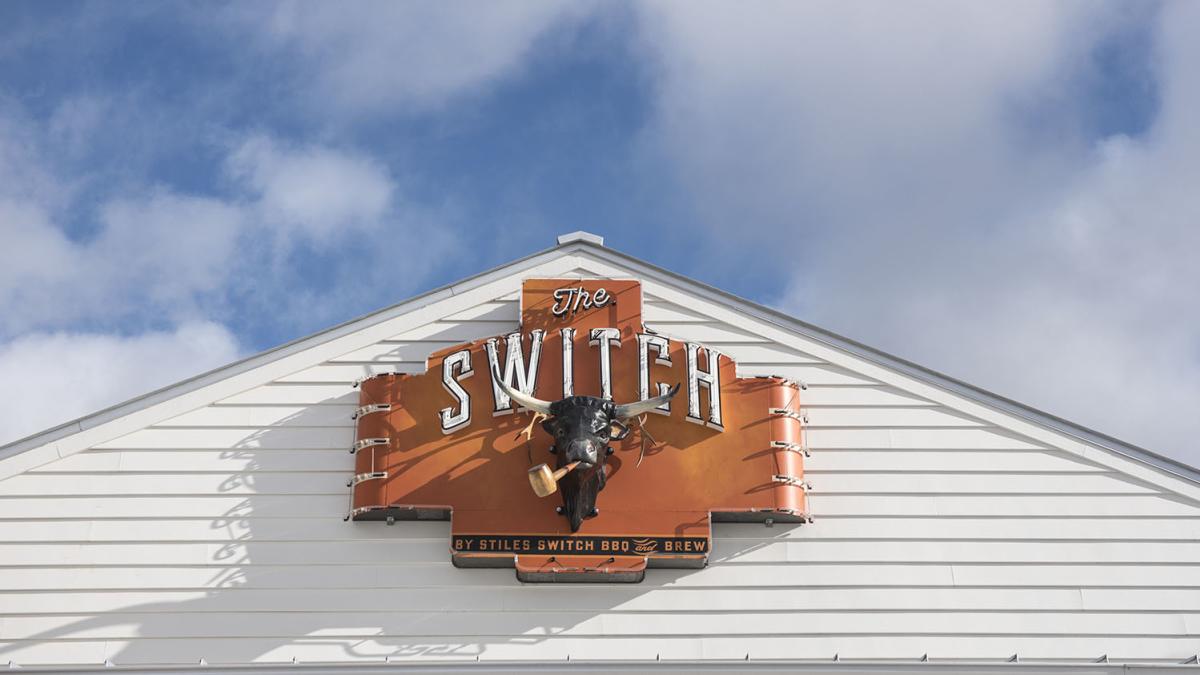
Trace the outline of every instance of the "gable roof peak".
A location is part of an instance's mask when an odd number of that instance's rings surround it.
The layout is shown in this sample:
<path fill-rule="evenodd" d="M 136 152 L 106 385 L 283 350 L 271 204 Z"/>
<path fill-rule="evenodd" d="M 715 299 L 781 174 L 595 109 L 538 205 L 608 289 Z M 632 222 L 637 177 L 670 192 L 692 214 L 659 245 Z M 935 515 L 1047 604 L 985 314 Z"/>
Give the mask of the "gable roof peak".
<path fill-rule="evenodd" d="M 564 234 L 557 236 L 556 241 L 559 246 L 569 244 L 578 241 L 586 242 L 600 246 L 604 246 L 604 237 L 582 230 L 578 230 L 573 232 Z"/>

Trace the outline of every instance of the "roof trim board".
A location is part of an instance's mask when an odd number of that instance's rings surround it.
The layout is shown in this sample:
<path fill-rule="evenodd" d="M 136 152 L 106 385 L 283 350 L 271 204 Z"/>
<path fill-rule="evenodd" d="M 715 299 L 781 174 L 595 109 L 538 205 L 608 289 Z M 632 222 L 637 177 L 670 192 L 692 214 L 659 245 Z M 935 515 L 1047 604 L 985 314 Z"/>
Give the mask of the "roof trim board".
<path fill-rule="evenodd" d="M 613 273 L 628 277 L 630 271 L 663 284 L 667 290 L 699 296 L 736 315 L 748 316 L 780 330 L 773 338 L 787 344 L 788 333 L 828 347 L 835 362 L 839 353 L 880 371 L 874 377 L 891 373 L 950 395 L 964 401 L 1030 425 L 1059 434 L 1076 443 L 1055 443 L 1059 447 L 1100 462 L 1096 447 L 1132 461 L 1119 468 L 1145 479 L 1170 477 L 1182 482 L 1169 489 L 1200 499 L 1200 470 L 1188 465 L 1036 409 L 802 321 L 778 311 L 603 246 L 601 237 L 576 233 L 561 237 L 558 245 L 310 335 L 0 447 L 0 479 L 68 455 L 95 444 L 261 384 L 280 374 L 274 366 L 265 381 L 253 374 L 349 336 L 362 333 L 364 340 L 383 339 L 388 335 L 373 336 L 373 328 L 453 300 L 466 300 L 492 283 L 545 266 L 556 268 L 541 272 L 559 274 L 597 263 L 614 266 Z M 1154 469 L 1148 474 L 1135 469 L 1139 465 Z M 212 396 L 214 386 L 225 392 Z M 446 314 L 440 310 L 431 321 Z"/>

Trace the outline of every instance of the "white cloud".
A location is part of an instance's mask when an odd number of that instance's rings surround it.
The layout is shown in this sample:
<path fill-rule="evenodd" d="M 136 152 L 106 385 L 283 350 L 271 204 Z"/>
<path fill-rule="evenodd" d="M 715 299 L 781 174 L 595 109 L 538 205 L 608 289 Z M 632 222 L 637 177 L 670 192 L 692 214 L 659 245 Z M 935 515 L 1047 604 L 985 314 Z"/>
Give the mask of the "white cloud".
<path fill-rule="evenodd" d="M 73 176 L 52 169 L 48 148 L 62 146 L 60 135 L 72 136 L 79 125 L 60 116 L 41 125 L 11 115 L 0 118 L 0 177 L 13 179 L 0 182 L 0 238 L 0 339 L 39 329 L 70 327 L 84 321 L 113 326 L 128 320 L 176 323 L 242 302 L 285 308 L 301 293 L 292 283 L 295 251 L 302 246 L 325 253 L 354 250 L 363 264 L 387 253 L 379 247 L 359 247 L 360 234 L 388 227 L 390 237 L 420 238 L 437 247 L 436 217 L 400 203 L 396 182 L 384 166 L 364 154 L 318 144 L 289 144 L 265 135 L 247 136 L 229 150 L 222 169 L 232 196 L 189 195 L 160 186 L 129 185 L 106 194 L 99 204 L 83 213 L 82 234 L 69 235 L 64 222 L 81 214 L 72 200 Z M 430 266 L 425 261 L 408 267 L 401 285 L 414 283 Z M 336 317 L 338 308 L 331 296 L 345 288 L 330 288 L 322 307 Z M 297 314 L 313 316 L 312 297 Z"/>
<path fill-rule="evenodd" d="M 257 4 L 235 6 L 228 13 L 232 23 L 269 53 L 283 53 L 302 62 L 305 80 L 292 85 L 314 105 L 346 111 L 368 111 L 427 108 L 440 105 L 458 95 L 476 93 L 517 68 L 536 37 L 551 27 L 568 23 L 585 14 L 592 3 L 534 0 L 516 3 L 423 3 L 363 2 L 340 4 L 286 2 L 273 6 Z"/>
<path fill-rule="evenodd" d="M 326 242 L 332 235 L 375 227 L 386 216 L 392 205 L 394 184 L 385 167 L 367 157 L 315 146 L 287 147 L 265 137 L 257 136 L 246 140 L 231 154 L 227 163 L 230 173 L 254 194 L 253 207 L 264 221 L 282 230 L 295 229 L 316 240 Z"/>
<path fill-rule="evenodd" d="M 1194 258 L 1199 246 L 1200 137 L 1193 115 L 1200 96 L 1193 66 L 1200 54 L 1186 27 L 1198 25 L 1195 4 L 1167 4 L 1152 33 L 1156 52 L 1149 65 L 1162 91 L 1161 107 L 1145 135 L 1093 139 L 1083 82 L 1099 76 L 1090 54 L 1141 17 L 1130 7 L 1066 3 L 787 4 L 751 14 L 724 5 L 658 4 L 646 12 L 644 44 L 660 65 L 656 127 L 647 137 L 675 163 L 697 201 L 698 223 L 721 248 L 744 242 L 743 255 L 769 255 L 793 280 L 778 300 L 806 319 L 1133 442 L 1200 464 L 1200 415 L 1200 317 L 1191 311 L 1200 280 Z"/>
<path fill-rule="evenodd" d="M 0 333 L 11 335 L 38 326 L 64 326 L 78 320 L 117 320 L 135 313 L 159 312 L 171 319 L 188 313 L 198 295 L 219 288 L 232 264 L 243 217 L 238 210 L 213 199 L 183 196 L 157 189 L 144 196 L 114 200 L 101 208 L 99 233 L 89 241 L 71 241 L 52 219 L 49 212 L 32 200 L 0 199 L 0 229 L 7 244 L 0 249 L 0 311 L 5 317 Z"/>
<path fill-rule="evenodd" d="M 166 332 L 149 332 L 129 337 L 100 334 L 62 332 L 30 333 L 0 347 L 0 380 L 6 384 L 0 390 L 0 445 L 4 444 L 225 364 L 238 358 L 240 351 L 236 338 L 224 327 L 210 322 L 190 322 Z"/>

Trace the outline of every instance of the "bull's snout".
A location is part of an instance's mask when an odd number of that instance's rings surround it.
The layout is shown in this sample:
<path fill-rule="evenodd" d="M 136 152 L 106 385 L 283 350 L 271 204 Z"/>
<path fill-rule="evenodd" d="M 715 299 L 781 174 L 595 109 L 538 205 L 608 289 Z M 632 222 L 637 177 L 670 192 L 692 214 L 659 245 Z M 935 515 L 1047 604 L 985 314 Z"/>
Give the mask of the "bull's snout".
<path fill-rule="evenodd" d="M 572 440 L 568 445 L 566 452 L 566 458 L 567 462 L 578 462 L 585 467 L 589 467 L 596 464 L 599 458 L 599 443 L 594 440 L 585 438 Z"/>

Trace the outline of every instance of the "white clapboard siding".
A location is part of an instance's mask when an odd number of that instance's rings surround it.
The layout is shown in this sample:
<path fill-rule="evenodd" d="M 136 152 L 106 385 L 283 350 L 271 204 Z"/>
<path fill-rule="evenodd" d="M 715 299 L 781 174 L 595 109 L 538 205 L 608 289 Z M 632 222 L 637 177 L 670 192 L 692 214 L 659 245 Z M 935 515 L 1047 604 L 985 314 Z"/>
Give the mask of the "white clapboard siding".
<path fill-rule="evenodd" d="M 737 622 L 730 622 L 725 612 L 699 612 L 621 613 L 586 610 L 526 613 L 503 611 L 373 613 L 369 615 L 329 612 L 315 616 L 298 612 L 141 614 L 126 613 L 112 621 L 89 623 L 87 614 L 0 617 L 0 640 L 23 640 L 67 629 L 79 639 L 126 639 L 144 636 L 142 626 L 152 622 L 154 635 L 164 638 L 209 637 L 213 638 L 250 637 L 303 634 L 313 629 L 314 617 L 323 619 L 321 633 L 329 637 L 357 637 L 361 636 L 467 638 L 498 635 L 633 636 L 651 633 L 664 636 L 707 634 L 747 635 L 819 633 L 849 635 L 975 634 L 1012 635 L 1186 636 L 1194 633 L 1200 614 L 1168 613 L 1032 613 L 1016 616 L 1007 612 L 779 612 L 763 613 L 741 611 Z"/>
<path fill-rule="evenodd" d="M 744 588 L 677 588 L 649 594 L 639 588 L 602 590 L 576 586 L 564 587 L 528 586 L 521 589 L 499 587 L 483 595 L 478 588 L 378 589 L 248 589 L 235 587 L 208 595 L 204 590 L 122 592 L 96 591 L 70 593 L 36 592 L 14 595 L 5 608 L 11 614 L 70 614 L 107 612 L 174 613 L 173 603 L 203 603 L 205 612 L 323 612 L 404 613 L 438 611 L 592 611 L 651 612 L 674 611 L 862 611 L 1019 611 L 1052 615 L 1083 611 L 1112 613 L 1145 610 L 1196 612 L 1200 604 L 1199 590 L 1155 589 L 984 588 L 790 588 L 768 589 Z"/>
<path fill-rule="evenodd" d="M 995 472 L 1048 474 L 1086 472 L 1102 472 L 1106 469 L 1070 454 L 1052 451 L 945 450 L 880 449 L 876 450 L 835 449 L 823 449 L 810 455 L 805 461 L 805 472 L 809 475 L 839 471 L 909 473 L 991 473 Z"/>
<path fill-rule="evenodd" d="M 1193 499 L 1103 461 L 1104 451 L 967 406 L 949 405 L 938 393 L 830 355 L 830 347 L 752 319 L 728 320 L 731 310 L 661 283 L 646 282 L 647 328 L 675 338 L 702 342 L 738 360 L 740 375 L 773 374 L 799 379 L 806 426 L 809 524 L 715 524 L 711 566 L 701 570 L 651 569 L 638 585 L 522 585 L 509 569 L 455 569 L 449 562 L 448 522 L 346 523 L 357 378 L 381 372 L 419 372 L 432 351 L 518 330 L 520 273 L 494 279 L 490 294 L 306 362 L 100 443 L 0 482 L 0 657 L 21 664 L 132 664 L 321 661 L 565 659 L 833 659 L 999 658 L 1124 659 L 1182 660 L 1200 650 L 1200 509 Z M 636 276 L 612 263 L 579 255 L 546 265 L 541 276 Z"/>
<path fill-rule="evenodd" d="M 245 405 L 249 406 L 262 405 L 319 405 L 323 404 L 356 405 L 359 399 L 359 392 L 349 383 L 334 384 L 322 383 L 289 383 L 285 384 L 266 384 L 222 399 L 219 403 L 227 405 Z"/>
<path fill-rule="evenodd" d="M 648 595 L 673 592 L 677 588 L 711 589 L 852 587 L 885 589 L 894 587 L 1063 588 L 1200 588 L 1200 567 L 1193 564 L 1125 564 L 982 563 L 842 562 L 831 563 L 715 564 L 702 571 L 656 569 L 640 587 Z M 422 564 L 275 564 L 219 566 L 206 565 L 76 566 L 13 567 L 0 574 L 0 591 L 22 590 L 206 589 L 215 594 L 234 584 L 241 588 L 304 589 L 362 589 L 451 587 L 514 588 L 513 570 L 459 570 L 444 562 Z M 177 611 L 204 611 L 204 602 L 196 605 L 176 607 Z"/>
<path fill-rule="evenodd" d="M 1107 637 L 1074 636 L 1047 638 L 1009 635 L 913 636 L 790 636 L 682 637 L 647 634 L 616 636 L 611 640 L 557 635 L 548 627 L 539 633 L 515 639 L 506 635 L 453 639 L 365 637 L 222 638 L 220 652 L 213 656 L 214 641 L 203 638 L 178 639 L 84 640 L 66 643 L 56 650 L 39 641 L 12 642 L 2 651 L 20 662 L 101 663 L 111 654 L 123 655 L 127 664 L 195 663 L 201 659 L 213 666 L 239 664 L 252 660 L 280 663 L 344 662 L 379 665 L 386 658 L 393 662 L 496 663 L 503 669 L 505 661 L 544 660 L 558 664 L 570 661 L 675 661 L 714 660 L 723 662 L 792 659 L 832 660 L 831 654 L 854 653 L 869 659 L 895 659 L 897 654 L 914 664 L 928 653 L 906 651 L 914 637 L 922 637 L 938 660 L 1006 660 L 1018 652 L 1024 661 L 1051 659 L 1060 653 L 1121 654 L 1125 659 L 1174 664 L 1191 657 L 1196 643 L 1192 637 Z M 620 641 L 621 649 L 613 650 L 611 642 Z"/>
<path fill-rule="evenodd" d="M 154 427 L 181 427 L 248 428 L 253 429 L 268 427 L 327 427 L 354 428 L 352 416 L 357 406 L 351 403 L 314 406 L 310 405 L 241 406 L 211 405 L 168 419 Z"/>
<path fill-rule="evenodd" d="M 354 441 L 353 426 L 326 428 L 280 428 L 247 430 L 240 428 L 147 428 L 98 445 L 102 449 L 214 448 L 222 449 L 251 448 L 285 449 L 350 448 Z"/>
<path fill-rule="evenodd" d="M 520 319 L 519 301 L 506 300 L 480 303 L 468 309 L 445 316 L 445 321 L 452 322 L 468 322 L 475 321 L 504 322 L 515 325 Z"/>
<path fill-rule="evenodd" d="M 459 340 L 420 340 L 402 341 L 397 340 L 379 342 L 341 355 L 329 361 L 333 363 L 424 363 L 431 353 L 461 344 Z"/>
<path fill-rule="evenodd" d="M 107 472 L 170 473 L 174 472 L 207 473 L 217 472 L 227 474 L 261 472 L 295 472 L 318 471 L 348 473 L 353 471 L 353 458 L 345 448 L 329 449 L 287 449 L 237 448 L 223 449 L 174 450 L 170 449 L 93 450 L 77 454 L 29 472 L 30 475 L 48 473 Z"/>

